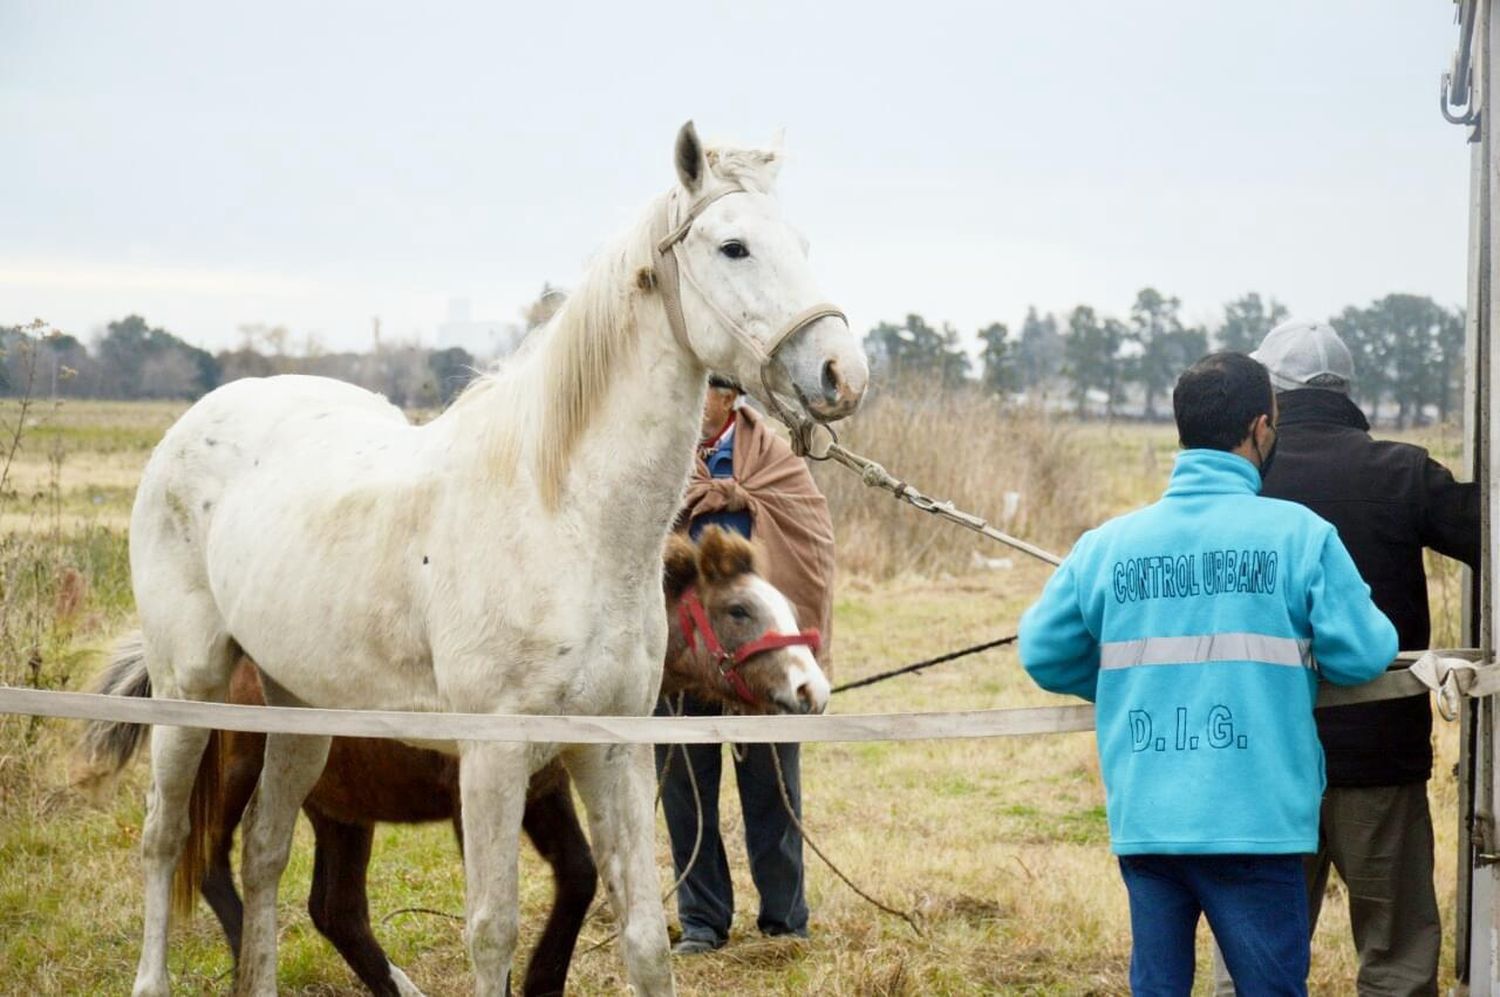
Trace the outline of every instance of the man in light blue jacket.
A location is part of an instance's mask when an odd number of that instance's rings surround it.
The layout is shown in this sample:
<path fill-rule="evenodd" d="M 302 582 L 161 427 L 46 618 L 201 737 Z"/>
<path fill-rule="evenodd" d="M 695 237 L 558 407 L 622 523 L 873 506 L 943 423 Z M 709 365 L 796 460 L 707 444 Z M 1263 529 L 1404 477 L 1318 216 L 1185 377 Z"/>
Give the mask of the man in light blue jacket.
<path fill-rule="evenodd" d="M 1093 701 L 1112 844 L 1129 894 L 1133 942 L 1131 982 L 1135 994 L 1189 994 L 1194 972 L 1194 935 L 1200 914 L 1206 914 L 1241 994 L 1306 994 L 1309 949 L 1302 855 L 1316 850 L 1325 769 L 1312 713 L 1319 679 L 1351 685 L 1377 677 L 1397 654 L 1396 630 L 1378 608 L 1333 527 L 1301 505 L 1260 497 L 1261 475 L 1275 451 L 1275 399 L 1265 367 L 1241 353 L 1216 353 L 1199 361 L 1179 378 L 1172 401 L 1182 448 L 1162 500 L 1084 534 L 1020 623 L 1021 663 L 1041 687 Z"/>

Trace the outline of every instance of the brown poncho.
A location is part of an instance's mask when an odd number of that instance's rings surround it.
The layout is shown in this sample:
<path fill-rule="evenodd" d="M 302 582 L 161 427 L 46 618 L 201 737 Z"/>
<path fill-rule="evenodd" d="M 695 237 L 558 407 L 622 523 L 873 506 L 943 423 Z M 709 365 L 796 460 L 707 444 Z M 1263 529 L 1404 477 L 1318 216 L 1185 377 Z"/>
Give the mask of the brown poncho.
<path fill-rule="evenodd" d="M 752 539 L 763 550 L 765 577 L 793 603 L 800 628 L 816 627 L 823 637 L 818 662 L 831 677 L 831 617 L 834 568 L 834 536 L 826 499 L 818 489 L 803 459 L 796 456 L 787 443 L 765 424 L 763 416 L 746 406 L 737 410 L 731 478 L 712 479 L 703 460 L 699 457 L 685 495 L 683 525 L 699 516 L 718 512 L 748 510 L 752 524 Z"/>

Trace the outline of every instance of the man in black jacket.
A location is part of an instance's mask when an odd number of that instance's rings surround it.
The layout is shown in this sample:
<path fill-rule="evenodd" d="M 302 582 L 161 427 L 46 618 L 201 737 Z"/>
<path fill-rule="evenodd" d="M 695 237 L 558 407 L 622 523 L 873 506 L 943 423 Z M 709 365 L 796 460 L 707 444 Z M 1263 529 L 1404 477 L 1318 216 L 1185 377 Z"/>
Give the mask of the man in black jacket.
<path fill-rule="evenodd" d="M 1326 322 L 1289 321 L 1273 329 L 1253 356 L 1269 369 L 1279 404 L 1278 442 L 1273 459 L 1263 466 L 1263 495 L 1301 502 L 1334 524 L 1371 591 L 1375 603 L 1396 625 L 1402 650 L 1421 650 L 1429 647 L 1430 623 L 1423 555 L 1425 546 L 1475 567 L 1479 556 L 1479 495 L 1475 484 L 1458 482 L 1420 446 L 1370 439 L 1368 420 L 1348 396 L 1354 368 L 1348 348 Z M 1432 767 L 1431 712 L 1426 694 L 1407 698 L 1318 710 L 1315 716 L 1326 757 L 1327 785 L 1321 811 L 1320 850 L 1307 861 L 1311 921 L 1315 926 L 1331 863 L 1348 887 L 1352 927 L 1360 962 L 1358 989 L 1361 994 L 1436 994 L 1441 925 L 1433 887 L 1433 835 L 1426 790 Z"/>

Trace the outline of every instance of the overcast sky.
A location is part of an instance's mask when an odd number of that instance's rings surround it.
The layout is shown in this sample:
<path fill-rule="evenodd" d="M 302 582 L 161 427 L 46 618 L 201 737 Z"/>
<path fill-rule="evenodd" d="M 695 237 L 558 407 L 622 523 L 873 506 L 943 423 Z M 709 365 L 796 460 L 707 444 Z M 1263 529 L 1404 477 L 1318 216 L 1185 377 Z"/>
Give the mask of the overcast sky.
<path fill-rule="evenodd" d="M 1438 81 L 1458 38 L 1445 0 L 993 3 L 754 2 L 531 4 L 22 2 L 0 2 L 0 325 L 41 317 L 84 338 L 131 311 L 209 349 L 233 344 L 242 323 L 282 324 L 334 347 L 366 348 L 373 315 L 391 336 L 431 341 L 453 298 L 470 299 L 475 317 L 508 319 L 548 281 L 568 286 L 595 250 L 672 181 L 670 148 L 677 125 L 691 116 L 705 136 L 761 142 L 784 125 L 789 159 L 780 184 L 788 215 L 808 236 L 825 291 L 860 329 L 914 310 L 969 332 L 996 319 L 1017 327 L 1028 303 L 1059 312 L 1081 302 L 1120 315 L 1146 284 L 1182 298 L 1187 318 L 1215 323 L 1222 303 L 1250 289 L 1277 296 L 1300 314 L 1322 316 L 1397 290 L 1463 303 L 1468 159 L 1463 132 L 1438 116 Z"/>

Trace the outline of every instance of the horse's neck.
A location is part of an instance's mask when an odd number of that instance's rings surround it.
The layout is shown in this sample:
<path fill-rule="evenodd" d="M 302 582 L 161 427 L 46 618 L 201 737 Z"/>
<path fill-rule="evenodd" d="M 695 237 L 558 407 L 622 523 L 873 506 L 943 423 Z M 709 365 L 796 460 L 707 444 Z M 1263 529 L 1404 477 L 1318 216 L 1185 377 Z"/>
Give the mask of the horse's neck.
<path fill-rule="evenodd" d="M 694 446 L 698 438 L 706 390 L 705 371 L 696 359 L 680 348 L 669 330 L 664 312 L 654 298 L 637 303 L 638 341 L 610 385 L 608 396 L 580 444 L 569 477 L 569 488 L 582 492 L 570 497 L 586 516 L 598 515 L 607 535 L 635 534 L 649 538 L 652 559 L 659 560 L 661 541 L 677 512 L 690 471 Z"/>
<path fill-rule="evenodd" d="M 676 513 L 689 472 L 707 388 L 704 368 L 676 343 L 659 300 L 653 297 L 638 297 L 631 303 L 634 343 L 622 353 L 591 419 L 571 450 L 558 508 L 548 510 L 540 499 L 529 515 L 561 515 L 572 532 L 581 527 L 589 540 L 650 561 L 658 574 L 661 542 Z M 545 397 L 521 387 L 546 385 L 552 351 L 562 347 L 551 339 L 542 341 L 510 371 L 504 384 L 461 408 L 456 406 L 438 420 L 446 426 L 435 448 L 457 459 L 490 468 L 515 462 L 531 470 L 515 477 L 537 481 L 538 426 L 546 414 Z M 481 473 L 474 481 L 482 504 L 497 485 L 489 473 Z M 493 447 L 507 448 L 523 435 L 530 441 L 498 455 Z"/>

